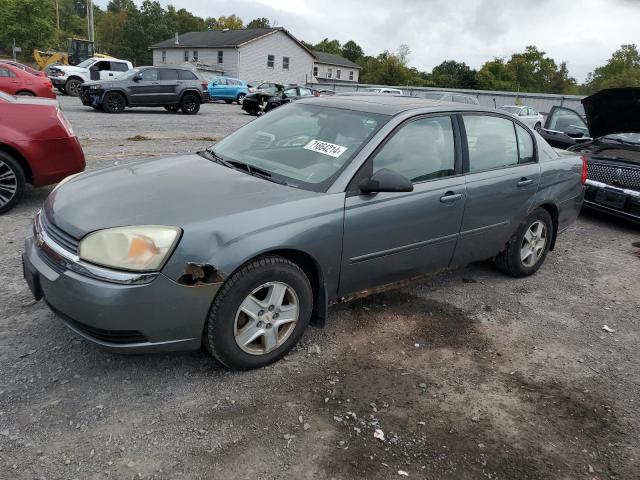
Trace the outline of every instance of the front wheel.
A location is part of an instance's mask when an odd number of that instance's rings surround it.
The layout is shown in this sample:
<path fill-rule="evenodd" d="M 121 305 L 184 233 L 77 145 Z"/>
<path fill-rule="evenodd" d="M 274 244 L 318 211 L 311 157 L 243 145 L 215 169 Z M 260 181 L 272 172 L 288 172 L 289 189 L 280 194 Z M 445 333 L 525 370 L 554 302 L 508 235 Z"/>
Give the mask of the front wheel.
<path fill-rule="evenodd" d="M 192 94 L 186 94 L 183 98 L 180 106 L 181 110 L 184 114 L 190 115 L 197 114 L 200 109 L 200 99 Z"/>
<path fill-rule="evenodd" d="M 494 260 L 498 269 L 505 273 L 514 277 L 524 277 L 535 273 L 544 262 L 550 248 L 554 232 L 553 222 L 549 213 L 545 209 L 539 208 L 531 213 L 521 225 L 507 244 L 505 250 L 498 254 Z"/>
<path fill-rule="evenodd" d="M 310 282 L 305 274 L 297 265 L 282 257 L 270 255 L 255 259 L 244 266 L 227 280 L 219 292 L 211 308 L 204 332 L 204 343 L 213 357 L 226 367 L 233 369 L 251 369 L 265 366 L 281 358 L 298 342 L 309 322 L 313 305 L 313 297 Z"/>
<path fill-rule="evenodd" d="M 0 151 L 0 215 L 12 209 L 20 200 L 24 193 L 26 180 L 24 173 L 19 163 L 12 156 L 5 152 Z"/>
<path fill-rule="evenodd" d="M 20 91 L 15 94 L 18 96 L 32 96 L 30 97 L 36 96 L 33 92 L 27 91 Z"/>
<path fill-rule="evenodd" d="M 110 113 L 122 113 L 125 109 L 126 105 L 126 101 L 123 95 L 117 92 L 108 92 L 104 97 L 102 105 L 105 112 Z"/>
<path fill-rule="evenodd" d="M 242 105 L 243 102 L 246 95 L 242 93 L 240 94 L 239 94 L 236 100 L 236 101 L 238 105 Z"/>
<path fill-rule="evenodd" d="M 68 95 L 76 97 L 80 96 L 82 83 L 80 80 L 75 78 L 71 78 L 65 82 L 65 86 L 64 89 Z"/>

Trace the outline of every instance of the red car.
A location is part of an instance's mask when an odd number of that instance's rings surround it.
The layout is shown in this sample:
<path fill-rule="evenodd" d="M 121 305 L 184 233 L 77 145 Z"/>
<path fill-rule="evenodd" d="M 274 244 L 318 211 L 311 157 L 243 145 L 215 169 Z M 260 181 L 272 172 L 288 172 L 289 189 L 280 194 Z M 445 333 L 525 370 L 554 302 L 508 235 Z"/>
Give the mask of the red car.
<path fill-rule="evenodd" d="M 24 193 L 26 182 L 36 187 L 56 183 L 68 176 L 83 171 L 85 167 L 85 159 L 81 146 L 70 125 L 59 108 L 57 101 L 45 99 L 14 96 L 0 92 L 0 214 L 8 211 L 18 203 Z"/>
<path fill-rule="evenodd" d="M 0 60 L 0 64 L 6 64 L 11 65 L 32 74 L 36 76 L 47 77 L 47 74 L 43 71 L 38 70 L 24 64 L 10 60 Z"/>
<path fill-rule="evenodd" d="M 52 82 L 48 77 L 36 76 L 20 68 L 8 63 L 0 63 L 0 90 L 12 95 L 21 95 L 45 97 L 55 99 L 56 95 L 53 89 Z"/>

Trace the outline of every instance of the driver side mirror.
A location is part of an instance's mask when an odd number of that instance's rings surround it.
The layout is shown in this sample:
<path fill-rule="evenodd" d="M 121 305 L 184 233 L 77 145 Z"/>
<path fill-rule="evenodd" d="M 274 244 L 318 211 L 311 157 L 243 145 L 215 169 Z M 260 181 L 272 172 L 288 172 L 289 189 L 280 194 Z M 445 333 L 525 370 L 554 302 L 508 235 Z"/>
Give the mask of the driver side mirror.
<path fill-rule="evenodd" d="M 135 82 L 138 82 L 142 80 L 142 76 L 140 74 L 136 74 L 133 78 L 134 83 Z"/>
<path fill-rule="evenodd" d="M 374 173 L 372 177 L 362 180 L 358 185 L 361 192 L 365 194 L 371 194 L 381 192 L 409 192 L 413 191 L 413 185 L 410 180 L 395 171 L 384 168 Z"/>

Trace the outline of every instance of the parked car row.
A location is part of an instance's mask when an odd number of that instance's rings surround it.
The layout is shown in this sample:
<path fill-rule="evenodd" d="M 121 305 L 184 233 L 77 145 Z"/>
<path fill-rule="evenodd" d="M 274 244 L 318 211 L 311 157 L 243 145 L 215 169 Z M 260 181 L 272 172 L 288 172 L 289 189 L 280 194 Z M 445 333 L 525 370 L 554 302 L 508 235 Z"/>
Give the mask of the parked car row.
<path fill-rule="evenodd" d="M 46 76 L 40 75 L 40 72 L 29 67 L 16 62 L 4 61 L 0 61 L 0 91 L 4 92 L 11 95 L 32 96 L 36 96 L 55 99 L 56 97 L 52 87 L 52 82 Z"/>

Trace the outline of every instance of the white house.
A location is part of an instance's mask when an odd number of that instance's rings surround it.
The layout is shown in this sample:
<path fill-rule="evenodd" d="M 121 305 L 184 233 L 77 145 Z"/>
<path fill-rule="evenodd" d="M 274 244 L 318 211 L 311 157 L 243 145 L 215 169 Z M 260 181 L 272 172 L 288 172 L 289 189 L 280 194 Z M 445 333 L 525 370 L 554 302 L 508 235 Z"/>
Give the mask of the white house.
<path fill-rule="evenodd" d="M 218 31 L 189 32 L 158 43 L 151 46 L 154 66 L 171 65 L 180 65 L 186 62 L 202 64 L 217 72 L 246 81 L 265 80 L 284 83 L 312 83 L 315 55 L 285 29 L 279 27 L 274 28 L 239 29 Z"/>
<path fill-rule="evenodd" d="M 313 74 L 318 83 L 357 83 L 359 79 L 359 74 L 361 67 L 357 64 L 341 56 L 325 52 L 315 51 L 313 53 L 316 58 L 314 65 L 314 69 Z"/>

